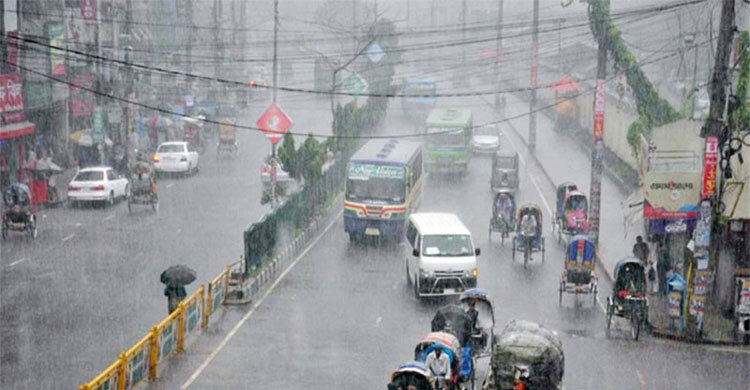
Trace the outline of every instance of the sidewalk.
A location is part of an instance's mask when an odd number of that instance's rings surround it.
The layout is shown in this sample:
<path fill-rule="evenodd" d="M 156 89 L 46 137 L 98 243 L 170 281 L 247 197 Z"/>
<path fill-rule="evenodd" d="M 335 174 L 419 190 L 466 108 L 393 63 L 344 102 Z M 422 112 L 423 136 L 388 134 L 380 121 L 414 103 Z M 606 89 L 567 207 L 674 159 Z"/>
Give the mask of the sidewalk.
<path fill-rule="evenodd" d="M 542 158 L 536 159 L 548 178 L 556 185 L 564 181 L 575 182 L 585 193 L 589 193 L 590 177 L 590 166 L 589 147 L 572 138 L 557 134 L 553 128 L 554 122 L 544 112 L 537 112 L 537 142 L 535 155 Z M 612 282 L 615 266 L 620 259 L 631 255 L 635 237 L 644 233 L 642 225 L 627 227 L 623 224 L 624 218 L 622 204 L 629 194 L 621 181 L 616 181 L 606 173 L 602 178 L 602 193 L 599 258 L 601 271 Z M 667 311 L 666 297 L 661 295 L 649 295 L 649 319 L 653 336 L 700 343 L 730 345 L 742 344 L 742 340 L 736 340 L 734 336 L 734 325 L 732 321 L 723 317 L 713 305 L 709 305 L 705 314 L 703 333 L 700 338 L 679 331 L 676 326 L 672 327 Z M 514 116 L 528 111 L 528 102 L 515 95 L 507 95 L 506 116 Z M 527 142 L 529 116 L 524 116 L 511 121 L 512 126 L 521 138 Z M 561 156 L 561 151 L 576 150 L 576 156 Z M 564 158 L 564 164 L 559 160 Z"/>

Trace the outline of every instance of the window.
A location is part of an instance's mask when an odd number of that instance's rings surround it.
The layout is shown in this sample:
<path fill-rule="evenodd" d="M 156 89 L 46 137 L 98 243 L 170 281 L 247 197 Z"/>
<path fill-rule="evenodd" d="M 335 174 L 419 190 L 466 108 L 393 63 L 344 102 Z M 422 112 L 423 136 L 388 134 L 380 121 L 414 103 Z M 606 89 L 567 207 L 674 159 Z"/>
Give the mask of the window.
<path fill-rule="evenodd" d="M 77 174 L 73 181 L 83 182 L 92 181 L 102 181 L 104 177 L 104 172 L 100 171 L 82 171 Z"/>
<path fill-rule="evenodd" d="M 412 222 L 409 222 L 406 233 L 406 235 L 408 243 L 414 247 L 416 235 L 417 235 L 417 231 L 415 227 Z"/>
<path fill-rule="evenodd" d="M 159 146 L 158 153 L 177 153 L 184 152 L 186 147 L 182 144 L 163 144 Z"/>
<path fill-rule="evenodd" d="M 424 237 L 424 244 L 422 248 L 422 256 L 446 257 L 473 256 L 474 255 L 470 235 L 428 235 Z"/>
<path fill-rule="evenodd" d="M 106 171 L 107 175 L 107 180 L 109 181 L 113 181 L 117 179 L 117 177 L 116 173 L 112 170 L 111 169 Z"/>

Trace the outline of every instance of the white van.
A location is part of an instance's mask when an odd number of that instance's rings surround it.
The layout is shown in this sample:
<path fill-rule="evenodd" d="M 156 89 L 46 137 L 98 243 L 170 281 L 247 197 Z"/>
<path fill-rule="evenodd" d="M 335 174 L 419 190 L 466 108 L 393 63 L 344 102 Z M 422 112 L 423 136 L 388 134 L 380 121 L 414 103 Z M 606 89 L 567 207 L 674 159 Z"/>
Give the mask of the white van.
<path fill-rule="evenodd" d="M 406 265 L 407 283 L 413 284 L 415 296 L 420 297 L 452 295 L 458 295 L 467 289 L 476 287 L 478 274 L 476 257 L 480 255 L 480 249 L 474 247 L 470 232 L 456 215 L 444 213 L 415 213 L 410 216 L 406 230 Z"/>

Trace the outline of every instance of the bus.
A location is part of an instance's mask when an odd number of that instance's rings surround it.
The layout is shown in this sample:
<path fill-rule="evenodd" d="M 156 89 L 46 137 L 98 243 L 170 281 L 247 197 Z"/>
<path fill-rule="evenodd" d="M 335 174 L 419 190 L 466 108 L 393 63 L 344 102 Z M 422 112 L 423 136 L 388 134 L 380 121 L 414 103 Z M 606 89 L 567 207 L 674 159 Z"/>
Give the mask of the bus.
<path fill-rule="evenodd" d="M 396 139 L 375 139 L 369 141 L 352 156 L 348 164 L 344 203 L 344 224 L 351 241 L 366 236 L 390 237 L 403 238 L 405 223 L 410 214 L 419 207 L 421 196 L 423 161 L 421 143 Z"/>
<path fill-rule="evenodd" d="M 462 174 L 466 172 L 472 153 L 471 139 L 473 123 L 471 109 L 432 109 L 425 123 L 427 137 L 425 155 L 425 171 L 430 172 L 457 173 Z"/>
<path fill-rule="evenodd" d="M 403 94 L 408 95 L 418 95 L 416 96 L 405 96 L 402 100 L 402 105 L 403 115 L 407 118 L 414 118 L 420 122 L 424 120 L 429 112 L 435 107 L 437 99 L 436 96 L 436 83 L 434 79 L 426 78 L 408 78 L 404 81 L 403 90 Z"/>

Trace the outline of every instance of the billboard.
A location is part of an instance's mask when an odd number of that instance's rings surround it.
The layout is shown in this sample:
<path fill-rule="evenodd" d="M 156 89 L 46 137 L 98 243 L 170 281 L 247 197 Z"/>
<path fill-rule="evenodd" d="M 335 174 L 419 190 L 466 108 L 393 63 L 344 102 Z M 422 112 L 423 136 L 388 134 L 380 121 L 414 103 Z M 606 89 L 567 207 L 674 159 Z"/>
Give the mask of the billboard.
<path fill-rule="evenodd" d="M 24 96 L 23 85 L 20 76 L 18 72 L 0 75 L 0 112 L 5 113 L 24 110 Z"/>
<path fill-rule="evenodd" d="M 61 22 L 50 22 L 48 25 L 48 34 L 50 45 L 50 62 L 51 66 L 50 74 L 53 76 L 64 76 L 66 72 L 64 45 L 65 43 L 64 24 Z M 58 47 L 63 49 L 55 49 L 52 47 Z"/>
<path fill-rule="evenodd" d="M 648 172 L 643 179 L 644 207 L 644 218 L 649 219 L 693 219 L 698 217 L 702 177 L 701 172 Z"/>
<path fill-rule="evenodd" d="M 95 100 L 93 93 L 87 90 L 79 88 L 77 86 L 92 89 L 94 81 L 92 75 L 77 75 L 70 78 L 70 116 L 73 117 L 88 116 L 92 114 Z"/>

